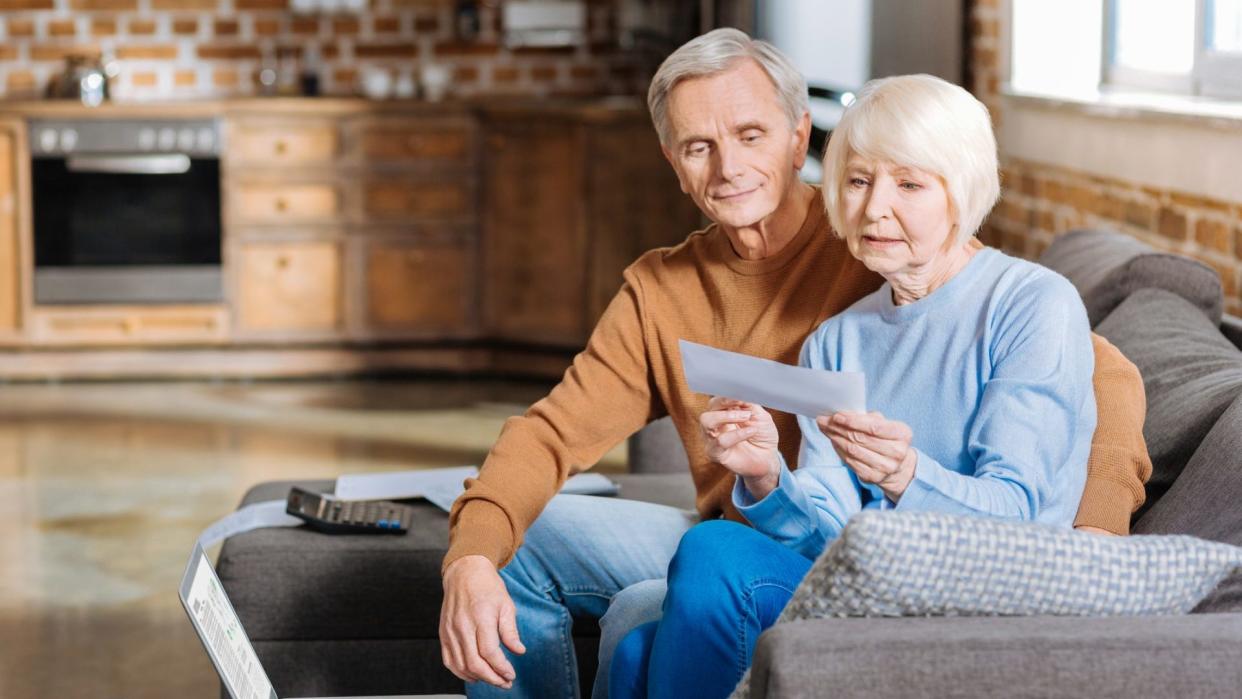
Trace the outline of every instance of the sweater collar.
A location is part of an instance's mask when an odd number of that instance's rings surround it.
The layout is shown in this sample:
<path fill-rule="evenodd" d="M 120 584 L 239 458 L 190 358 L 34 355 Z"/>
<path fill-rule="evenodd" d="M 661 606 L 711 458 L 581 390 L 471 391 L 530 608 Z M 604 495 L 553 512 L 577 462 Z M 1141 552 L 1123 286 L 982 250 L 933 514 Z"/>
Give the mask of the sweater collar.
<path fill-rule="evenodd" d="M 748 276 L 763 275 L 782 269 L 796 257 L 816 235 L 825 235 L 827 229 L 822 192 L 819 187 L 815 187 L 815 194 L 809 204 L 807 214 L 797 234 L 777 254 L 758 260 L 747 260 L 739 257 L 733 249 L 728 237 L 717 224 L 713 224 L 716 254 L 732 271 Z"/>

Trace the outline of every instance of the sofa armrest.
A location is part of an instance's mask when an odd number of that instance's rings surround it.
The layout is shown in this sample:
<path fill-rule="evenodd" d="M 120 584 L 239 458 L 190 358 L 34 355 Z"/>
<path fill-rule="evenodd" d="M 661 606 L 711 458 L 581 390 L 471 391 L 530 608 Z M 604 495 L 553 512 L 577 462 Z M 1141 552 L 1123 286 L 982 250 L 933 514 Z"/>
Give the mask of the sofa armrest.
<path fill-rule="evenodd" d="M 1198 614 L 1182 616 L 1146 617 L 978 617 L 818 619 L 779 624 L 760 636 L 752 668 L 753 699 L 817 696 L 829 691 L 833 697 L 1079 697 L 1131 699 L 1142 696 L 1187 697 L 1236 697 L 1242 682 L 1242 614 Z"/>

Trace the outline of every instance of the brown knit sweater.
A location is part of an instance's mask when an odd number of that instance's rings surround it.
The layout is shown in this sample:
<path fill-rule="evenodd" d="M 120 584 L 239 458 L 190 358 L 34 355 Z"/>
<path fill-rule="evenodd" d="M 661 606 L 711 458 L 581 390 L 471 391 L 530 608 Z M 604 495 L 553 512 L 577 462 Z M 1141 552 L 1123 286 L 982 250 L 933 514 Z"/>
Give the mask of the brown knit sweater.
<path fill-rule="evenodd" d="M 654 419 L 670 414 L 688 453 L 698 512 L 706 519 L 720 515 L 741 520 L 731 503 L 732 473 L 707 459 L 696 425 L 710 397 L 689 392 L 680 366 L 679 338 L 796 365 L 803 340 L 822 322 L 880 286 L 882 278 L 866 269 L 832 233 L 817 195 L 799 232 L 777 255 L 757 261 L 739 259 L 725 234 L 714 225 L 692 234 L 680 246 L 648 251 L 625 271 L 623 286 L 603 314 L 586 347 L 550 394 L 521 416 L 507 420 L 477 479 L 471 479 L 450 514 L 450 547 L 443 566 L 465 555 L 483 554 L 500 568 L 510 560 L 525 532 L 567 478 L 592 466 L 605 452 Z M 1097 339 L 1095 386 L 1100 413 L 1086 490 L 1077 523 L 1126 533 L 1130 514 L 1142 502 L 1142 481 L 1151 470 L 1141 432 L 1145 401 L 1137 370 L 1112 346 Z M 793 415 L 773 411 L 784 458 L 794 468 L 801 435 Z"/>

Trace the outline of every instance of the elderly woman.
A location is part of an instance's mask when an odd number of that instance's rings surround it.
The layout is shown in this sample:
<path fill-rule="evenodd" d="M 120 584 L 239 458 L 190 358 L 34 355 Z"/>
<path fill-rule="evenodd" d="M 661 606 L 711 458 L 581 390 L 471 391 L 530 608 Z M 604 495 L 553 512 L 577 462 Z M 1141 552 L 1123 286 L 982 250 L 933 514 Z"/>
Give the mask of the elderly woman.
<path fill-rule="evenodd" d="M 774 621 L 814 559 L 860 509 L 883 509 L 953 512 L 1071 526 L 1083 492 L 1096 413 L 1091 381 L 1094 361 L 1087 317 L 1074 287 L 1052 271 L 982 246 L 973 236 L 999 195 L 995 140 L 986 108 L 963 89 L 923 74 L 869 82 L 843 116 L 825 154 L 824 202 L 831 222 L 854 256 L 887 280 L 881 288 L 821 325 L 804 343 L 800 364 L 816 369 L 860 371 L 866 375 L 870 412 L 798 418 L 803 437 L 798 469 L 791 472 L 781 459 L 773 419 L 763 407 L 716 397 L 700 420 L 710 457 L 737 475 L 732 501 L 754 527 L 714 520 L 694 527 L 683 538 L 671 565 L 663 620 L 635 630 L 624 639 L 612 665 L 612 696 L 725 697 L 748 668 L 757 636 Z"/>

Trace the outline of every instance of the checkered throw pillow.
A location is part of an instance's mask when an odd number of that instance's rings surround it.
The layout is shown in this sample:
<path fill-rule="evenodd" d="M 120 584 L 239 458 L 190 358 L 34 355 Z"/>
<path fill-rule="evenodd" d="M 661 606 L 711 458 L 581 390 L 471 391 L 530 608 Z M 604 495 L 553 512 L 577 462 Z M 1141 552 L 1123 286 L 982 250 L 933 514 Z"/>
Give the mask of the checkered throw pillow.
<path fill-rule="evenodd" d="M 1225 577 L 1242 566 L 1242 548 L 1186 536 L 1103 536 L 1036 524 L 939 513 L 864 512 L 855 516 L 832 545 L 816 561 L 776 622 L 829 617 L 962 616 L 1125 616 L 1187 613 Z M 749 671 L 733 695 L 737 699 L 749 697 Z"/>

